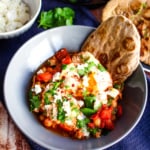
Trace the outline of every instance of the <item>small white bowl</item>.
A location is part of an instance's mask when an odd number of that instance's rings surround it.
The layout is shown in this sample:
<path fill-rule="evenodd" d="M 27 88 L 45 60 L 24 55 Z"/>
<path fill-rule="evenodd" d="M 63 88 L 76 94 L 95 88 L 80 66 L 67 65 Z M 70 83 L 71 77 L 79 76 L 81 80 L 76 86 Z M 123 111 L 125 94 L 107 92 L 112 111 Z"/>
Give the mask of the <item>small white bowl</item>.
<path fill-rule="evenodd" d="M 33 24 L 38 16 L 40 12 L 42 3 L 42 0 L 23 0 L 23 2 L 27 4 L 29 6 L 30 12 L 30 20 L 25 24 L 21 27 L 15 30 L 10 31 L 8 32 L 4 32 L 0 33 L 0 39 L 6 39 L 15 37 L 23 33 L 29 29 Z"/>

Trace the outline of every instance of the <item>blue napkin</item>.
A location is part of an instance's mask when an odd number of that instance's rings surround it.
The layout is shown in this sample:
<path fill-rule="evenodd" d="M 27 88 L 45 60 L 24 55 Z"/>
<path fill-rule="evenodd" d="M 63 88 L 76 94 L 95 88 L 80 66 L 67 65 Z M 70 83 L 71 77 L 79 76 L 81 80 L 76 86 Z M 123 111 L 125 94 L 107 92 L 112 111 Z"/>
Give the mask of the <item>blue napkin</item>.
<path fill-rule="evenodd" d="M 150 149 L 150 102 L 150 98 L 148 98 L 146 109 L 140 121 L 133 131 L 125 138 L 121 141 L 113 146 L 107 149 L 108 150 L 146 150 Z M 45 30 L 41 28 L 38 28 L 37 19 L 36 21 L 32 27 L 26 32 L 18 37 L 10 39 L 0 40 L 0 99 L 3 103 L 4 96 L 3 98 L 3 85 L 4 75 L 10 60 L 14 54 L 23 43 L 28 40 L 33 36 Z M 60 0 L 42 0 L 42 7 L 41 12 L 42 10 L 46 11 L 52 9 L 56 7 L 61 7 L 68 6 L 74 9 L 76 13 L 75 21 L 74 24 L 77 25 L 84 25 L 89 26 L 96 27 L 100 24 L 87 8 L 80 6 L 75 6 L 70 4 L 64 3 Z M 46 150 L 46 149 L 40 146 L 29 139 L 27 139 L 33 150 Z M 147 77 L 148 86 L 150 91 L 150 78 Z"/>

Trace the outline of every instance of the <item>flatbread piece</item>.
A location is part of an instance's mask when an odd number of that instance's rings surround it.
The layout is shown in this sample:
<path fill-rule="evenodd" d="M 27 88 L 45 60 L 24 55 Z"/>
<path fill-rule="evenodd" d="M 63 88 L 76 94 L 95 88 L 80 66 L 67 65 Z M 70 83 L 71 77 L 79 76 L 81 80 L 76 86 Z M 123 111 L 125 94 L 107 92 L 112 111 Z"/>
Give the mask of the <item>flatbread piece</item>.
<path fill-rule="evenodd" d="M 144 64 L 150 65 L 150 0 L 114 0 L 110 0 L 106 5 L 103 10 L 102 13 L 102 21 L 104 21 L 108 19 L 110 17 L 116 15 L 123 15 L 130 19 L 135 25 L 137 28 L 139 32 L 141 39 L 141 45 L 140 58 L 141 62 L 146 63 Z"/>
<path fill-rule="evenodd" d="M 139 64 L 140 50 L 140 37 L 138 32 L 136 28 L 132 22 L 128 19 L 121 15 L 117 15 L 119 16 L 114 16 L 101 23 L 101 25 L 92 33 L 91 33 L 83 44 L 81 48 L 81 51 L 88 51 L 92 53 L 108 70 L 112 76 L 113 81 L 116 82 L 124 82 L 135 70 Z"/>

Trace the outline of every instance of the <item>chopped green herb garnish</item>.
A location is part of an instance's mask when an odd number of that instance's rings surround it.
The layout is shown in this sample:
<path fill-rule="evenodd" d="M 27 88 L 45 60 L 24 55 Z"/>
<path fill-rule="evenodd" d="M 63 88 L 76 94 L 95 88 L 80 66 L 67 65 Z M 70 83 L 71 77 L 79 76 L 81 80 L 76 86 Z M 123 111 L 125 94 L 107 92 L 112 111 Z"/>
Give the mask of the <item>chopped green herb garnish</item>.
<path fill-rule="evenodd" d="M 51 10 L 47 11 L 42 11 L 40 15 L 40 17 L 38 21 L 39 23 L 39 27 L 41 27 L 45 29 L 51 28 L 59 26 L 68 25 L 72 25 L 73 23 L 73 21 L 75 17 L 75 12 L 72 8 L 68 7 L 64 7 L 62 8 L 58 7 Z"/>
<path fill-rule="evenodd" d="M 81 76 L 83 76 L 87 74 L 91 71 L 92 67 L 96 66 L 97 65 L 93 62 L 88 62 L 87 65 L 89 66 L 85 67 L 83 68 L 85 69 L 78 69 L 78 74 Z"/>
<path fill-rule="evenodd" d="M 68 96 L 68 98 L 74 97 L 70 94 L 66 95 Z"/>
<path fill-rule="evenodd" d="M 124 83 L 120 84 L 117 84 L 117 83 L 112 86 L 117 89 L 122 90 L 124 86 Z"/>
<path fill-rule="evenodd" d="M 110 106 L 112 105 L 113 98 L 110 97 L 109 99 L 108 97 L 108 101 L 107 105 Z"/>
<path fill-rule="evenodd" d="M 80 69 L 79 68 L 78 73 L 80 76 L 84 76 L 86 73 L 84 69 Z"/>
<path fill-rule="evenodd" d="M 32 112 L 35 108 L 39 108 L 40 107 L 40 103 L 41 103 L 38 95 L 32 95 L 31 92 L 29 96 L 30 98 L 30 109 Z"/>
<path fill-rule="evenodd" d="M 97 132 L 101 132 L 102 131 L 98 128 L 88 128 L 88 131 L 93 135 L 95 135 Z"/>
<path fill-rule="evenodd" d="M 89 65 L 86 67 L 85 68 L 86 73 L 89 73 L 92 69 L 95 65 L 96 66 L 97 65 L 93 62 L 88 62 L 87 64 Z"/>
<path fill-rule="evenodd" d="M 75 67 L 71 67 L 70 70 L 71 71 L 75 70 Z"/>
<path fill-rule="evenodd" d="M 90 69 L 95 66 L 97 65 L 93 62 L 88 62 L 88 68 L 90 68 Z"/>
<path fill-rule="evenodd" d="M 77 120 L 77 127 L 80 128 L 86 127 L 86 125 L 91 121 L 87 118 L 82 119 L 84 120 Z"/>
<path fill-rule="evenodd" d="M 96 110 L 89 108 L 81 108 L 81 112 L 85 115 L 87 116 L 91 116 L 92 114 L 96 113 Z"/>
<path fill-rule="evenodd" d="M 97 66 L 99 70 L 103 72 L 104 71 L 106 71 L 105 67 L 101 64 L 97 64 L 99 65 Z"/>
<path fill-rule="evenodd" d="M 65 70 L 67 68 L 67 64 L 62 64 L 62 70 Z"/>
<path fill-rule="evenodd" d="M 68 89 L 71 87 L 67 85 L 66 86 L 65 84 L 65 88 Z"/>
<path fill-rule="evenodd" d="M 73 107 L 71 111 L 73 116 L 75 116 L 79 115 L 79 111 L 80 112 L 78 108 L 77 107 Z M 73 105 L 72 104 L 72 106 L 73 106 Z"/>
<path fill-rule="evenodd" d="M 84 89 L 83 94 L 84 97 L 88 95 L 89 93 L 86 89 L 85 91 Z"/>
<path fill-rule="evenodd" d="M 59 81 L 57 82 L 53 82 L 53 84 L 52 88 L 47 91 L 47 93 L 49 93 L 53 96 L 54 96 L 57 89 L 62 82 L 63 81 Z"/>
<path fill-rule="evenodd" d="M 46 105 L 50 104 L 49 95 L 50 94 L 46 92 L 44 95 L 44 101 L 45 105 Z"/>
<path fill-rule="evenodd" d="M 60 101 L 62 100 L 57 100 L 57 106 L 58 112 L 57 119 L 61 121 L 62 122 L 66 121 L 65 120 L 65 110 L 64 112 L 62 105 L 63 107 L 63 102 Z"/>
<path fill-rule="evenodd" d="M 97 98 L 93 95 L 87 95 L 89 96 L 84 96 L 85 107 L 86 106 L 88 108 L 93 108 L 94 103 L 96 99 Z"/>

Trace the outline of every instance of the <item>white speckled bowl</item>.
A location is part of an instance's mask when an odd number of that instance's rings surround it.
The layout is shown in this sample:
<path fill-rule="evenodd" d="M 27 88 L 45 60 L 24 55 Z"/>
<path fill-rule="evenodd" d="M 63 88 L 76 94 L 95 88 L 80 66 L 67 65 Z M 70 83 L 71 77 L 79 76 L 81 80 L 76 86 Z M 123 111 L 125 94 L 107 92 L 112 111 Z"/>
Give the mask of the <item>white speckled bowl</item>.
<path fill-rule="evenodd" d="M 87 150 L 104 149 L 109 147 L 118 142 L 128 135 L 137 124 L 139 121 L 144 111 L 146 105 L 147 97 L 147 83 L 146 78 L 141 65 L 139 65 L 137 69 L 133 74 L 125 83 L 125 88 L 123 94 L 123 98 L 122 102 L 123 108 L 123 115 L 117 122 L 114 130 L 107 135 L 102 137 L 98 139 L 78 140 L 73 140 L 69 138 L 63 137 L 50 131 L 45 128 L 38 122 L 34 116 L 29 110 L 28 100 L 26 96 L 27 94 L 27 89 L 30 80 L 34 72 L 40 64 L 44 62 L 48 58 L 61 48 L 66 47 L 69 51 L 79 50 L 82 44 L 85 39 L 94 29 L 94 28 L 82 26 L 66 26 L 48 30 L 39 34 L 32 38 L 23 45 L 16 53 L 10 62 L 6 72 L 4 83 L 4 90 L 5 102 L 8 110 L 12 118 L 16 124 L 25 135 L 30 138 L 34 141 L 47 149 L 64 150 Z"/>
<path fill-rule="evenodd" d="M 24 2 L 29 6 L 30 10 L 30 19 L 26 24 L 19 28 L 15 30 L 7 32 L 0 33 L 0 39 L 6 39 L 10 38 L 15 37 L 23 33 L 29 29 L 33 24 L 38 16 L 40 12 L 42 3 L 42 0 L 23 0 L 23 2 Z"/>

